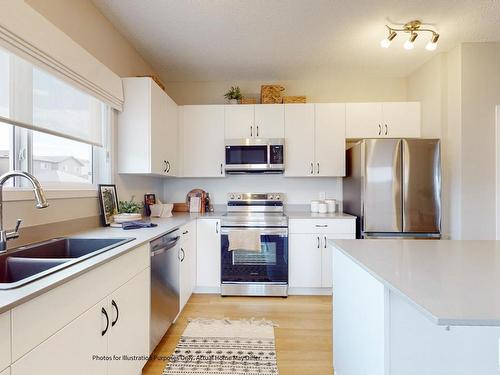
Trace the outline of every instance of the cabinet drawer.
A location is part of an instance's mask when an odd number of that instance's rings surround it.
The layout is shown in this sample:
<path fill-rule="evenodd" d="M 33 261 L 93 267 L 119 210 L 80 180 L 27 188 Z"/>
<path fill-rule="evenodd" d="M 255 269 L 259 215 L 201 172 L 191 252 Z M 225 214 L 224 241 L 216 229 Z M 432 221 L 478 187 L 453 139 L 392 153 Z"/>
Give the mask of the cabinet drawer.
<path fill-rule="evenodd" d="M 11 313 L 12 312 L 8 311 L 1 314 L 0 315 L 0 371 L 1 371 L 9 366 L 11 361 Z M 0 375 L 3 375 L 3 371 L 2 373 Z"/>
<path fill-rule="evenodd" d="M 149 266 L 149 245 L 143 245 L 70 281 L 47 292 L 23 304 L 16 307 L 12 310 L 12 360 L 15 361 L 30 350 L 51 336 L 140 272 Z"/>
<path fill-rule="evenodd" d="M 294 233 L 313 234 L 317 233 L 321 234 L 325 233 L 332 234 L 346 234 L 355 233 L 355 218 L 351 219 L 291 219 L 289 222 L 289 232 Z"/>

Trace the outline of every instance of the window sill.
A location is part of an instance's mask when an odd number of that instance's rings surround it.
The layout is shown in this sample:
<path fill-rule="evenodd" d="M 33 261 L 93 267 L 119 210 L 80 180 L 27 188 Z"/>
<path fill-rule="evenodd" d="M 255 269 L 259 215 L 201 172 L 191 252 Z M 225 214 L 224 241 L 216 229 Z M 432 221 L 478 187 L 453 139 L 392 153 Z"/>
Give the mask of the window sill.
<path fill-rule="evenodd" d="M 96 189 L 94 187 L 90 187 L 87 189 L 54 189 L 48 188 L 44 190 L 47 200 L 62 199 L 94 198 L 97 198 L 98 194 Z M 3 187 L 3 198 L 4 202 L 15 201 L 34 200 L 33 189 L 29 188 L 21 188 Z"/>

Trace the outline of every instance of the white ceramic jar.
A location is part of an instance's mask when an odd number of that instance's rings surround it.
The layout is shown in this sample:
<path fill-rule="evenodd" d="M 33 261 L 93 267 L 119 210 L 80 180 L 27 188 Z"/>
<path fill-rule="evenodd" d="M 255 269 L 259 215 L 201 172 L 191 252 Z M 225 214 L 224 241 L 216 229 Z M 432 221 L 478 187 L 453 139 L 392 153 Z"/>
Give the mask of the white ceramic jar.
<path fill-rule="evenodd" d="M 328 207 L 327 203 L 321 202 L 320 204 L 319 202 L 319 207 L 317 208 L 319 208 L 318 212 L 323 214 L 328 212 Z"/>
<path fill-rule="evenodd" d="M 328 213 L 334 213 L 336 212 L 336 208 L 337 204 L 335 203 L 337 203 L 335 199 L 326 199 L 325 202 L 327 205 L 327 209 Z"/>
<path fill-rule="evenodd" d="M 314 200 L 312 201 L 311 202 L 311 212 L 314 213 L 318 213 L 319 211 L 319 207 L 320 201 Z"/>

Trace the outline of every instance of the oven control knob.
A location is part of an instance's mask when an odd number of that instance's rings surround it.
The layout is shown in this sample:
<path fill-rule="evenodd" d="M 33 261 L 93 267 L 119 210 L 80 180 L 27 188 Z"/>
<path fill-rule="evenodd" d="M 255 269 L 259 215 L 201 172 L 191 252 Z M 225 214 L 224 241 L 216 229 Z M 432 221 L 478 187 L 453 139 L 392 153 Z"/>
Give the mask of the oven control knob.
<path fill-rule="evenodd" d="M 280 195 L 275 195 L 275 199 L 278 200 L 280 200 Z"/>
<path fill-rule="evenodd" d="M 237 198 L 239 200 L 241 200 L 241 195 L 238 195 Z"/>
<path fill-rule="evenodd" d="M 267 198 L 268 200 L 272 200 L 273 199 L 273 195 L 271 194 L 269 194 Z"/>
<path fill-rule="evenodd" d="M 234 200 L 235 198 L 234 194 L 231 194 L 230 197 L 231 200 Z"/>

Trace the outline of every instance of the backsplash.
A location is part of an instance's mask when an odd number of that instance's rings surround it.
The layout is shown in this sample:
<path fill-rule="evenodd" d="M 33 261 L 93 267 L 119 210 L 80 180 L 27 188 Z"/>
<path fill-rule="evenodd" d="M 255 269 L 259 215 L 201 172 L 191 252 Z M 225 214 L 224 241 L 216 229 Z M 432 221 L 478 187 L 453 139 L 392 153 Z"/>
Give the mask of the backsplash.
<path fill-rule="evenodd" d="M 200 188 L 209 192 L 214 204 L 225 204 L 227 199 L 226 194 L 229 192 L 278 192 L 286 194 L 286 204 L 309 204 L 310 200 L 318 199 L 320 191 L 326 193 L 326 197 L 341 200 L 342 198 L 342 178 L 288 178 L 281 175 L 234 175 L 223 178 L 187 178 L 165 179 L 164 188 L 164 196 L 168 202 L 183 202 L 187 193 L 192 189 L 196 188 Z"/>

